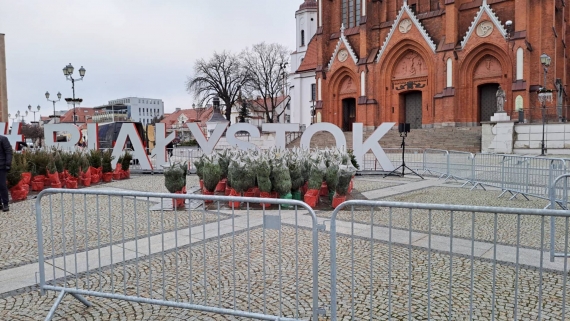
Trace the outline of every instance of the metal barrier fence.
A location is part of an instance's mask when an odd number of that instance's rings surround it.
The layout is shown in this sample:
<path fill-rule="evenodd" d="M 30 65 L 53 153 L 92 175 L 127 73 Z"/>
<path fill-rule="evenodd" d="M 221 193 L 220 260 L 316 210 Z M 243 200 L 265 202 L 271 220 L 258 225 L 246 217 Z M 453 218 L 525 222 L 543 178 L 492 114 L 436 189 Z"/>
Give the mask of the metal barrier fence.
<path fill-rule="evenodd" d="M 41 192 L 36 199 L 36 209 L 40 286 L 42 293 L 47 290 L 60 292 L 46 319 L 50 321 L 66 293 L 70 294 L 86 305 L 91 305 L 83 296 L 92 296 L 168 306 L 229 315 L 267 320 L 297 320 L 318 317 L 318 227 L 315 212 L 303 202 L 293 200 L 150 193 L 121 191 L 47 189 Z M 187 203 L 188 209 L 172 210 L 172 202 L 178 200 Z M 198 204 L 202 204 L 202 209 L 191 209 Z"/>
<path fill-rule="evenodd" d="M 358 319 L 377 320 L 432 320 L 439 319 L 456 320 L 533 319 L 537 320 L 548 319 L 564 320 L 570 316 L 567 307 L 568 261 L 549 262 L 547 240 L 552 230 L 565 235 L 554 242 L 556 249 L 568 253 L 569 211 L 562 211 L 404 203 L 364 201 L 348 201 L 336 208 L 332 214 L 330 224 L 331 304 L 330 315 L 332 320 Z M 556 219 L 553 230 L 546 223 L 549 216 Z"/>

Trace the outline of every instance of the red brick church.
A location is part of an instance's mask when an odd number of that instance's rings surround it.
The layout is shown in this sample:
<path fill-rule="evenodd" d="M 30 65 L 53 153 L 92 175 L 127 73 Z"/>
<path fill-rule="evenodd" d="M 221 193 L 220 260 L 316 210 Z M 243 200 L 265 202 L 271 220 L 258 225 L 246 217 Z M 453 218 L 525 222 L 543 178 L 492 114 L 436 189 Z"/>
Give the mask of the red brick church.
<path fill-rule="evenodd" d="M 567 63 L 569 40 L 570 2 L 561 0 L 306 0 L 318 8 L 318 27 L 316 35 L 309 42 L 305 59 L 300 68 L 307 69 L 308 64 L 312 65 L 316 73 L 316 121 L 333 123 L 350 132 L 354 122 L 364 123 L 367 129 L 371 129 L 383 122 L 408 122 L 413 129 L 447 126 L 477 126 L 483 121 L 489 121 L 496 110 L 499 85 L 505 92 L 504 110 L 513 120 L 518 118 L 518 110 L 524 110 L 524 118 L 531 121 L 541 118 L 541 104 L 538 100 L 538 91 L 544 84 L 544 67 L 541 63 L 541 55 L 546 54 L 551 58 L 546 74 L 546 89 L 553 90 L 552 101 L 546 102 L 547 112 L 561 119 L 566 117 L 561 110 L 567 104 L 568 76 L 570 67 Z"/>

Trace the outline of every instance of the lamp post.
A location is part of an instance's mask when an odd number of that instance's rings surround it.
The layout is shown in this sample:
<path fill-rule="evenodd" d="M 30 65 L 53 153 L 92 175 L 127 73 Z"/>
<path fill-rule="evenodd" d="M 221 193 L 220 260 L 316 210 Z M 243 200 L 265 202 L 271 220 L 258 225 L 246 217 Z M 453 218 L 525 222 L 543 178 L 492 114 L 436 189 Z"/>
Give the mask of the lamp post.
<path fill-rule="evenodd" d="M 21 121 L 23 124 L 25 120 L 23 119 L 28 115 L 28 111 L 25 111 L 25 113 L 20 113 L 20 111 L 18 111 L 16 115 L 16 118 L 21 117 Z"/>
<path fill-rule="evenodd" d="M 14 123 L 16 118 L 18 117 L 10 117 L 12 116 L 9 112 L 8 117 L 10 119 L 12 119 L 12 123 Z"/>
<path fill-rule="evenodd" d="M 61 97 L 62 96 L 60 92 L 57 93 L 57 100 L 51 100 L 49 99 L 50 95 L 51 94 L 47 91 L 46 90 L 45 96 L 47 100 L 53 103 L 53 112 L 54 123 L 56 123 L 56 113 L 55 104 L 60 101 Z"/>
<path fill-rule="evenodd" d="M 28 109 L 30 112 L 34 113 L 34 119 L 33 123 L 36 123 L 35 118 L 35 113 L 38 113 L 39 112 L 41 107 L 40 106 L 39 104 L 37 107 L 37 111 L 33 111 L 32 108 L 31 104 L 30 106 L 29 104 Z"/>
<path fill-rule="evenodd" d="M 73 78 L 73 74 L 74 68 L 71 64 L 72 63 L 69 64 L 63 68 L 63 72 L 67 80 L 71 81 L 72 83 L 73 99 L 73 123 L 76 124 L 76 117 L 75 100 L 76 102 L 74 86 L 75 81 L 79 81 L 83 80 L 86 71 L 83 67 L 83 65 L 79 70 L 79 72 L 80 78 Z"/>
<path fill-rule="evenodd" d="M 543 67 L 544 79 L 543 88 L 543 93 L 539 93 L 539 100 L 542 104 L 542 121 L 543 125 L 542 132 L 541 152 L 540 156 L 545 156 L 546 151 L 545 140 L 545 132 L 546 102 L 548 95 L 546 91 L 548 66 L 549 67 L 551 63 L 551 58 L 544 53 L 540 56 L 540 60 Z"/>

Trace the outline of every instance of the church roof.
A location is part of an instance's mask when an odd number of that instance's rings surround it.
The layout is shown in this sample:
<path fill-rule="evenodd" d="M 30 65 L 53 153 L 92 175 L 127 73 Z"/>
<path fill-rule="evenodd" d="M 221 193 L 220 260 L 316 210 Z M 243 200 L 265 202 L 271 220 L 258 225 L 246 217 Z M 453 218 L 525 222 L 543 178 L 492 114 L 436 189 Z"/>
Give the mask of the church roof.
<path fill-rule="evenodd" d="M 318 7 L 317 1 L 315 0 L 306 0 L 300 5 L 299 10 L 310 9 L 317 9 Z"/>
<path fill-rule="evenodd" d="M 317 37 L 313 36 L 310 41 L 308 45 L 307 50 L 304 57 L 302 62 L 296 71 L 296 73 L 304 72 L 307 71 L 316 70 L 317 66 Z"/>

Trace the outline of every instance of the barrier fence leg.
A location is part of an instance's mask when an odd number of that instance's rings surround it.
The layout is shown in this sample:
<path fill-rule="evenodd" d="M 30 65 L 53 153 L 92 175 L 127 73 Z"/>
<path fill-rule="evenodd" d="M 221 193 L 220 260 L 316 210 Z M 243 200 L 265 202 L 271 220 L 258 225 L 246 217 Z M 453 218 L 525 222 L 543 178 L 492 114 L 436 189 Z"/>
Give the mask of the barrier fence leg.
<path fill-rule="evenodd" d="M 50 310 L 48 314 L 45 319 L 45 321 L 49 321 L 52 319 L 55 312 L 57 308 L 66 294 L 66 291 L 61 291 L 54 304 Z"/>
<path fill-rule="evenodd" d="M 53 317 L 55 313 L 56 310 L 67 293 L 65 290 L 62 290 L 54 303 L 45 319 L 45 321 L 50 321 Z M 78 294 L 70 293 L 73 297 L 82 303 L 87 307 L 91 307 L 92 305 L 89 301 L 82 296 Z"/>

